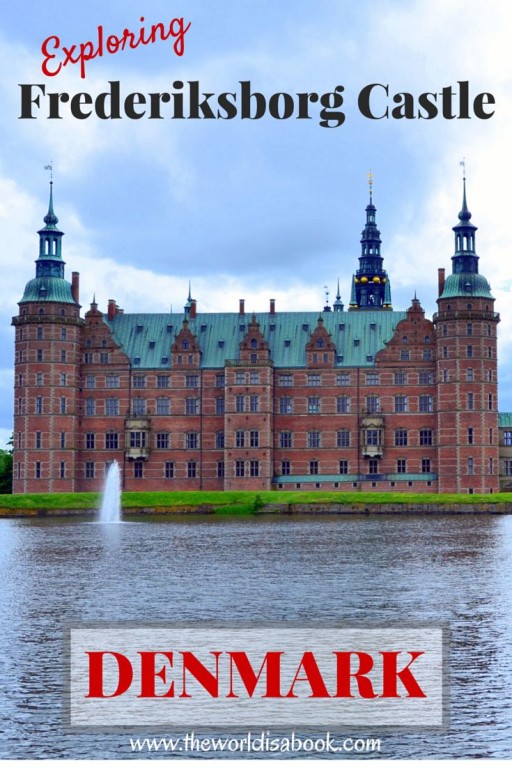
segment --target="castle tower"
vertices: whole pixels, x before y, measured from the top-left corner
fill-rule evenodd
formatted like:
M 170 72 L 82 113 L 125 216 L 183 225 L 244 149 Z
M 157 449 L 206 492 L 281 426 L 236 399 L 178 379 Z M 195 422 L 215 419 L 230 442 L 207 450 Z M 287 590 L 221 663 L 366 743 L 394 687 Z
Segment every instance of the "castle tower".
M 463 183 L 463 200 L 458 222 L 453 228 L 455 235 L 455 252 L 452 258 L 452 274 L 445 279 L 443 270 L 439 270 L 439 285 L 438 312 L 434 317 L 437 339 L 437 406 L 438 420 L 437 435 L 439 478 L 439 491 L 446 493 L 490 493 L 499 491 L 497 363 L 497 326 L 500 316 L 494 312 L 494 301 L 488 281 L 478 273 L 478 258 L 475 248 L 475 235 L 477 228 L 471 221 L 472 215 L 467 206 L 466 195 L 466 179 L 464 174 Z
M 39 492 L 71 492 L 75 490 L 76 461 L 75 438 L 77 431 L 79 380 L 79 338 L 82 321 L 79 316 L 79 274 L 73 273 L 72 284 L 65 280 L 62 256 L 62 231 L 57 227 L 58 221 L 53 208 L 53 182 L 50 182 L 49 208 L 44 220 L 45 225 L 39 232 L 39 255 L 36 261 L 36 277 L 27 283 L 19 305 L 19 313 L 12 321 L 15 331 L 14 468 L 13 493 Z
M 387 273 L 383 267 L 383 258 L 381 254 L 381 242 L 380 233 L 376 224 L 376 208 L 373 203 L 373 175 L 369 173 L 369 188 L 370 196 L 369 203 L 366 209 L 366 225 L 362 232 L 361 245 L 361 255 L 359 259 L 359 268 L 353 277 L 349 310 L 369 310 L 392 309 L 390 285 Z

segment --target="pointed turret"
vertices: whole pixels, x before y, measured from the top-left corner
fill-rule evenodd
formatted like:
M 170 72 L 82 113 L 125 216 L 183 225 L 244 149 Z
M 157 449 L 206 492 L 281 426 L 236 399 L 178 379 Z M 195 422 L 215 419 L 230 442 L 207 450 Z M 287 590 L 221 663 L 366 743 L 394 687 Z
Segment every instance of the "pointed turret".
M 350 305 L 351 309 L 373 310 L 378 309 L 391 309 L 391 303 L 388 274 L 383 268 L 383 259 L 381 255 L 381 242 L 380 233 L 376 224 L 376 208 L 373 203 L 373 176 L 370 171 L 369 178 L 369 188 L 370 196 L 369 203 L 366 208 L 366 223 L 362 232 L 361 245 L 361 255 L 359 259 L 359 267 L 353 279 L 353 290 Z
M 36 277 L 26 285 L 24 294 L 20 303 L 24 303 L 36 301 L 47 301 L 76 304 L 72 291 L 72 285 L 64 279 L 64 269 L 65 263 L 62 258 L 62 238 L 64 234 L 57 226 L 58 219 L 54 212 L 53 197 L 53 181 L 50 181 L 50 191 L 48 211 L 44 218 L 45 226 L 38 231 L 39 239 L 39 255 L 36 261 Z
M 333 311 L 335 312 L 339 312 L 343 311 L 344 307 L 344 306 L 341 300 L 339 277 L 337 283 L 337 288 L 336 299 L 333 305 Z

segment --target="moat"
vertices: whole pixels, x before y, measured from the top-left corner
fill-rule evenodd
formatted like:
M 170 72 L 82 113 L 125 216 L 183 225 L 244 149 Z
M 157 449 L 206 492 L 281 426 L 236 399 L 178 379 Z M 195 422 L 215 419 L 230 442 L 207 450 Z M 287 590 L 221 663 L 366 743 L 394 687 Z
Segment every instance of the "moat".
M 3 724 L 0 758 L 130 758 L 129 738 L 154 735 L 146 732 L 73 734 L 64 732 L 62 723 L 64 630 L 74 623 L 130 620 L 149 624 L 161 621 L 255 621 L 353 624 L 418 622 L 449 625 L 451 632 L 450 674 L 451 724 L 445 733 L 381 733 L 382 758 L 510 758 L 512 738 L 512 651 L 509 640 L 512 628 L 512 520 L 509 515 L 474 515 L 461 516 L 262 516 L 240 519 L 208 516 L 170 517 L 130 516 L 128 524 L 104 526 L 77 519 L 0 519 L 0 625 L 0 674 L 4 688 L 0 706 Z

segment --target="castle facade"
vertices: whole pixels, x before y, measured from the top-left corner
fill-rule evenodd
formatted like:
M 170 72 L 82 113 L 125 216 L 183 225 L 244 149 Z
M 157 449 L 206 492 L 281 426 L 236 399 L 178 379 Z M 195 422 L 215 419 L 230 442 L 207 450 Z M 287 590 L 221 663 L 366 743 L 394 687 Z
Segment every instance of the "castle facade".
M 280 312 L 271 298 L 268 312 L 246 313 L 244 299 L 234 312 L 201 313 L 190 293 L 183 312 L 164 314 L 127 314 L 111 299 L 104 314 L 94 301 L 82 318 L 79 301 L 79 274 L 73 271 L 71 282 L 65 279 L 61 231 L 54 211 L 52 185 L 48 212 L 41 230 L 35 278 L 26 283 L 15 325 L 14 493 L 95 491 L 101 489 L 108 466 L 115 460 L 120 464 L 125 490 L 221 490 L 320 489 L 473 493 L 495 493 L 512 481 L 512 416 L 498 413 L 497 328 L 499 321 L 488 281 L 480 273 L 464 180 L 463 203 L 454 231 L 455 247 L 450 275 L 438 270 L 438 312 L 429 320 L 416 297 L 404 312 L 392 309 L 390 279 L 383 265 L 380 234 L 370 188 L 358 268 L 353 276 L 350 304 L 345 310 L 338 290 L 335 303 L 319 312 Z

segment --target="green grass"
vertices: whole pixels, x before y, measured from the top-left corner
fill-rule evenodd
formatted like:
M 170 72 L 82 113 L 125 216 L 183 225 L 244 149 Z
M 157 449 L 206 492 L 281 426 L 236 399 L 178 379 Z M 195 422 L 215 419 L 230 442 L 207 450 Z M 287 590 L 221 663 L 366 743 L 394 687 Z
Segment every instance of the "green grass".
M 305 504 L 313 504 L 333 506 L 343 504 L 358 504 L 369 506 L 391 503 L 405 506 L 413 504 L 434 504 L 442 506 L 464 502 L 474 505 L 484 503 L 512 502 L 512 493 L 499 493 L 491 495 L 431 494 L 380 492 L 333 492 L 311 491 L 277 491 L 255 492 L 245 491 L 207 492 L 191 491 L 189 492 L 128 492 L 123 494 L 122 505 L 124 509 L 148 508 L 153 509 L 161 508 L 206 507 L 225 514 L 249 514 L 257 511 L 269 503 L 283 503 L 288 505 Z M 50 509 L 96 509 L 99 505 L 100 493 L 77 493 L 75 494 L 36 494 L 0 495 L 0 509 L 11 510 Z

